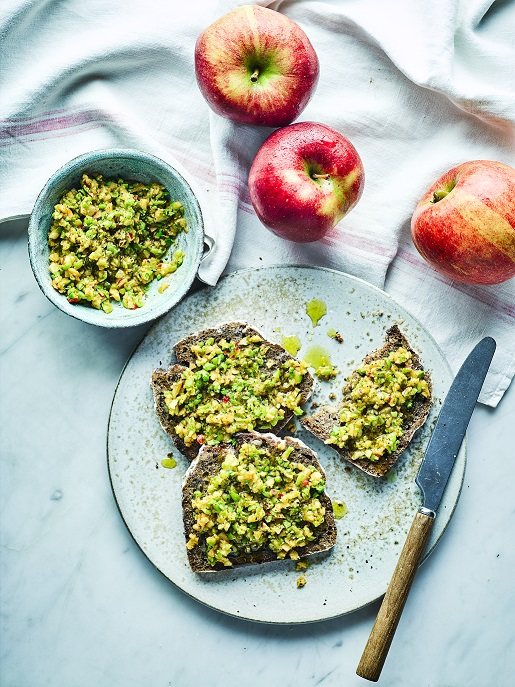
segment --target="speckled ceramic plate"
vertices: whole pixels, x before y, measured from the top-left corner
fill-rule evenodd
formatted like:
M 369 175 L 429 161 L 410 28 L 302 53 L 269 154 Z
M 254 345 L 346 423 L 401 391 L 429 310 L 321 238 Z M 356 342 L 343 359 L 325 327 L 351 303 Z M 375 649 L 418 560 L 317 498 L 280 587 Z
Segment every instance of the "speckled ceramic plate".
M 335 271 L 305 267 L 275 267 L 238 271 L 222 279 L 217 287 L 193 293 L 151 329 L 128 362 L 122 374 L 113 401 L 108 430 L 108 463 L 114 494 L 124 521 L 144 554 L 170 580 L 188 594 L 211 607 L 235 616 L 268 623 L 299 623 L 326 619 L 354 611 L 384 594 L 414 514 L 422 502 L 414 480 L 442 399 L 452 380 L 450 369 L 432 337 L 419 323 L 385 293 L 360 280 Z M 325 402 L 331 390 L 338 392 L 346 375 L 370 351 L 382 345 L 386 328 L 397 322 L 432 375 L 435 401 L 430 418 L 384 481 L 376 479 L 342 463 L 337 453 L 299 427 L 296 434 L 317 452 L 327 474 L 327 491 L 332 498 L 344 501 L 349 513 L 338 521 L 338 541 L 331 554 L 312 557 L 305 588 L 298 589 L 292 560 L 225 571 L 215 575 L 199 576 L 190 571 L 185 550 L 181 509 L 181 482 L 189 462 L 176 451 L 155 416 L 149 381 L 154 368 L 170 364 L 172 347 L 182 337 L 196 330 L 235 319 L 247 321 L 278 343 L 284 335 L 297 335 L 303 344 L 298 357 L 303 357 L 312 346 L 319 345 L 326 349 L 341 372 L 332 384 L 318 382 L 313 402 Z M 465 451 L 461 449 L 434 526 L 428 552 L 434 548 L 450 519 L 459 496 L 465 468 Z M 315 297 L 327 303 L 327 314 L 315 328 L 305 312 L 306 303 Z M 161 461 L 173 449 L 178 463 L 175 469 L 162 468 Z M 341 332 L 345 341 L 340 344 L 326 334 L 331 327 Z

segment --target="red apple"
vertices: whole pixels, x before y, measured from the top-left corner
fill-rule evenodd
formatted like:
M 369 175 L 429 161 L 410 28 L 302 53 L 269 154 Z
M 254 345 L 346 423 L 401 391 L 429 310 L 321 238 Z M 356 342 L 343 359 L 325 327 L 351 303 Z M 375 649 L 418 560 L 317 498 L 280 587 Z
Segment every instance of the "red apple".
M 451 279 L 468 284 L 497 284 L 515 276 L 515 169 L 505 164 L 493 161 L 478 160 L 464 163 L 448 171 L 433 184 L 418 203 L 411 221 L 412 238 L 417 249 L 432 266 Z
M 361 196 L 364 183 L 364 171 L 361 159 L 351 142 L 337 131 L 321 123 L 300 122 L 276 131 L 263 143 L 252 164 L 249 177 L 249 191 L 254 208 L 261 221 L 276 234 L 289 240 L 300 242 L 312 242 L 320 239 L 352 209 Z
M 285 16 L 275 11 L 255 5 L 249 5 L 236 8 L 213 23 L 198 37 L 195 50 L 195 65 L 197 80 L 202 93 L 214 111 L 237 122 L 274 127 L 286 125 L 293 121 L 305 107 L 317 82 L 319 69 L 318 58 L 307 36 L 297 24 Z

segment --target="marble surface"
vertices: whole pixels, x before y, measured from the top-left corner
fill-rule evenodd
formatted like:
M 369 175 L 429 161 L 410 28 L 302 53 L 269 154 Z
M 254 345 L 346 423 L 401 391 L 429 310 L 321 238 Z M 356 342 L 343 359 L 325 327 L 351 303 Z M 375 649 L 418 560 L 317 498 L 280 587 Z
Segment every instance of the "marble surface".
M 110 331 L 85 325 L 56 310 L 40 293 L 28 264 L 25 221 L 17 221 L 0 227 L 1 292 L 0 397 L 1 588 L 0 681 L 1 687 L 196 687 L 252 687 L 263 684 L 301 687 L 366 685 L 354 672 L 378 608 L 378 603 L 339 619 L 306 626 L 271 626 L 254 624 L 224 616 L 199 605 L 163 578 L 135 546 L 116 509 L 107 475 L 105 445 L 109 407 L 119 373 L 145 329 Z M 515 469 L 514 451 L 515 389 L 513 384 L 495 411 L 478 405 L 469 426 L 469 458 L 461 500 L 445 536 L 418 574 L 380 681 L 385 687 L 509 687 L 515 673 L 514 497 Z

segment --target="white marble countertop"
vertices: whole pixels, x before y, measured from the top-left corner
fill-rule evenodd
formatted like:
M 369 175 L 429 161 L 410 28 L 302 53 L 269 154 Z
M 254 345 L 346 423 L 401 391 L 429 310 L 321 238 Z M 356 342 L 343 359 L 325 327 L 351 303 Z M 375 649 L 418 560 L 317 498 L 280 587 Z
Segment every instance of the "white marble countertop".
M 379 604 L 335 620 L 304 626 L 266 626 L 230 618 L 208 609 L 183 594 L 156 571 L 133 542 L 116 508 L 108 478 L 105 452 L 107 419 L 114 389 L 122 366 L 145 330 L 109 331 L 84 325 L 55 309 L 40 292 L 30 270 L 26 247 L 25 222 L 5 224 L 0 232 L 2 309 L 1 314 L 1 605 L 2 609 L 0 683 L 4 687 L 197 687 L 252 687 L 263 684 L 301 687 L 365 685 L 354 673 Z M 470 423 L 468 464 L 461 499 L 445 536 L 418 575 L 381 678 L 381 685 L 400 687 L 511 687 L 515 673 L 515 588 L 514 584 L 515 478 L 514 442 L 515 390 L 512 386 L 496 410 L 478 406 Z

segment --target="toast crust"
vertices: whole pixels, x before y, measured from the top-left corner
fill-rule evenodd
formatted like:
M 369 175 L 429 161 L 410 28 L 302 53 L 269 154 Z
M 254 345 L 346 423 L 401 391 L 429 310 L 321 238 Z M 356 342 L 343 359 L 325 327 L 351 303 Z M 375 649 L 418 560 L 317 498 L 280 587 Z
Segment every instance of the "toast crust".
M 280 438 L 270 433 L 246 432 L 235 435 L 235 446 L 226 443 L 215 446 L 203 445 L 197 457 L 191 464 L 184 477 L 182 492 L 183 522 L 186 542 L 192 532 L 195 519 L 191 501 L 195 490 L 202 491 L 211 476 L 217 473 L 228 451 L 235 452 L 243 443 L 253 443 L 266 444 L 273 447 L 283 443 L 295 449 L 295 461 L 304 464 L 314 465 L 325 479 L 325 473 L 314 452 L 301 441 L 290 437 Z M 279 560 L 274 552 L 268 548 L 231 558 L 233 565 L 230 569 L 221 565 L 213 566 L 208 562 L 202 543 L 187 551 L 189 563 L 195 573 L 212 573 L 224 570 L 229 570 L 246 565 L 259 564 Z M 325 520 L 316 530 L 318 538 L 306 546 L 296 550 L 301 558 L 317 553 L 328 551 L 335 546 L 337 532 L 332 507 L 332 501 L 325 492 L 318 497 L 325 508 Z
M 177 362 L 167 369 L 158 368 L 152 373 L 151 386 L 153 391 L 155 410 L 161 425 L 164 430 L 172 439 L 178 450 L 191 461 L 198 455 L 201 447 L 196 442 L 187 447 L 175 431 L 175 422 L 168 412 L 163 393 L 180 377 L 181 373 L 189 364 L 194 362 L 195 358 L 191 351 L 192 345 L 210 338 L 217 340 L 224 338 L 229 341 L 238 340 L 246 336 L 259 335 L 269 347 L 268 357 L 279 364 L 293 358 L 288 352 L 278 344 L 269 341 L 261 332 L 242 321 L 233 321 L 189 335 L 178 342 L 174 347 L 174 351 Z M 299 387 L 301 398 L 300 404 L 305 403 L 311 395 L 314 385 L 314 377 L 307 371 Z M 283 420 L 272 428 L 274 432 L 278 432 L 289 423 L 293 416 L 293 412 L 287 412 Z M 270 432 L 270 428 L 255 426 L 256 431 Z
M 409 445 L 415 433 L 424 423 L 429 413 L 432 402 L 432 389 L 429 374 L 425 371 L 430 394 L 429 398 L 415 397 L 413 409 L 409 414 L 404 430 L 404 434 L 399 438 L 397 447 L 395 451 L 382 457 L 377 461 L 372 461 L 365 458 L 356 460 L 352 459 L 347 449 L 330 444 L 329 445 L 340 454 L 341 458 L 370 475 L 377 477 L 383 477 L 391 468 Z M 312 415 L 302 419 L 301 423 L 314 435 L 323 441 L 328 439 L 334 425 L 339 424 L 339 406 L 323 406 Z M 386 331 L 386 340 L 383 346 L 367 355 L 363 361 L 363 365 L 384 357 L 401 346 L 412 352 L 412 368 L 420 370 L 424 369 L 418 355 L 413 349 L 396 324 Z

